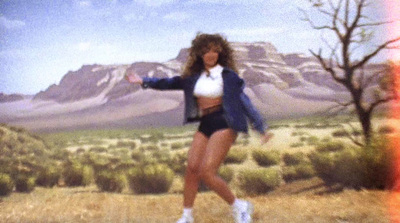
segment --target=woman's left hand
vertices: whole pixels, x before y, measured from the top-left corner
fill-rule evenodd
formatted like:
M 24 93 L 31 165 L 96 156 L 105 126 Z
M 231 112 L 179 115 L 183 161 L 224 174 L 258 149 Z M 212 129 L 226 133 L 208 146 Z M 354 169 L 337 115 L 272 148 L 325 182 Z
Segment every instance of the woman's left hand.
M 274 135 L 274 134 L 269 132 L 265 132 L 262 136 L 261 139 L 261 143 L 262 145 L 268 142 Z

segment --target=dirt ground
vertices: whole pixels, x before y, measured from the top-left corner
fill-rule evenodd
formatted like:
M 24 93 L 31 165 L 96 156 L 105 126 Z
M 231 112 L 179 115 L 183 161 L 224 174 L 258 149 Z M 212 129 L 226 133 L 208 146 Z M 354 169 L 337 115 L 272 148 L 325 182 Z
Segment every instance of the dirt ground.
M 0 222 L 29 222 L 33 223 L 54 222 L 92 222 L 101 223 L 106 222 L 163 223 L 174 222 L 180 217 L 182 198 L 181 193 L 161 195 L 137 195 L 127 192 L 120 194 L 99 192 L 96 187 L 59 188 L 48 189 L 44 188 L 36 188 L 31 194 L 13 193 L 8 197 L 2 198 L 0 205 Z M 251 201 L 255 205 L 254 222 L 264 223 L 271 222 L 297 223 L 310 222 L 350 222 L 375 223 L 398 222 L 390 218 L 388 210 L 389 199 L 391 195 L 390 191 L 352 190 L 335 190 L 325 187 L 317 177 L 310 180 L 299 181 L 285 185 L 266 195 L 243 198 Z M 195 205 L 194 211 L 195 223 L 226 223 L 233 222 L 230 207 L 226 204 L 212 192 L 205 192 L 198 195 Z

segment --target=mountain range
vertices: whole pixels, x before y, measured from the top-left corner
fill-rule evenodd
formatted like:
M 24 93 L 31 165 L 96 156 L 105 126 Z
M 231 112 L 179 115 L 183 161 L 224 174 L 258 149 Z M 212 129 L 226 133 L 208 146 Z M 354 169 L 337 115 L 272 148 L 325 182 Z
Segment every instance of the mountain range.
M 130 84 L 123 78 L 127 69 L 135 71 L 139 76 L 158 77 L 171 77 L 180 74 L 188 54 L 188 49 L 181 49 L 176 58 L 163 63 L 151 62 L 136 62 L 131 64 L 111 65 L 83 65 L 79 70 L 71 71 L 64 75 L 58 84 L 51 85 L 45 90 L 30 96 L 14 94 L 10 95 L 0 94 L 0 122 L 23 127 L 35 131 L 49 131 L 100 128 L 130 128 L 166 126 L 174 126 L 183 124 L 183 93 L 179 91 L 157 91 Z M 316 59 L 299 53 L 281 54 L 271 43 L 265 42 L 246 43 L 240 42 L 232 42 L 240 76 L 245 80 L 246 86 L 245 91 L 262 114 L 267 120 L 306 116 L 325 111 L 334 104 L 334 100 L 349 98 L 348 93 L 344 87 L 337 84 L 321 67 Z M 366 70 L 366 75 L 372 75 L 382 68 L 382 64 L 370 64 Z

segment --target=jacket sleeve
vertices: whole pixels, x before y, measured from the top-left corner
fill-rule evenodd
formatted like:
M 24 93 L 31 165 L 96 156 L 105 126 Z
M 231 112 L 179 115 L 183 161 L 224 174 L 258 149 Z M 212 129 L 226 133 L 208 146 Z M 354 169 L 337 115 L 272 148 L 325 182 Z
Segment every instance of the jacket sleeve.
M 182 78 L 179 76 L 174 76 L 176 77 L 168 78 L 156 78 L 144 77 L 142 87 L 145 88 L 150 88 L 158 90 L 179 90 L 183 89 Z
M 248 117 L 253 128 L 259 132 L 259 133 L 264 134 L 268 126 L 265 124 L 263 119 L 261 115 L 252 103 L 248 96 L 247 96 L 243 90 L 244 86 L 244 82 L 242 82 L 242 88 L 239 96 L 240 98 L 241 103 L 246 116 Z

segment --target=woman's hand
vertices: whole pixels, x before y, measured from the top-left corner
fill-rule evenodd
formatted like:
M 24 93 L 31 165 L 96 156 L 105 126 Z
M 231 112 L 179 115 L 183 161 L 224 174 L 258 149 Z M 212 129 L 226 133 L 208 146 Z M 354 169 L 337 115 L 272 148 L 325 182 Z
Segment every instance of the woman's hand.
M 134 84 L 138 84 L 142 85 L 143 83 L 143 79 L 136 74 L 132 71 L 127 71 L 125 77 L 125 79 L 129 82 Z
M 261 139 L 261 143 L 262 145 L 268 142 L 274 135 L 274 134 L 269 132 L 265 132 L 262 136 Z

